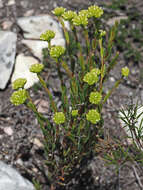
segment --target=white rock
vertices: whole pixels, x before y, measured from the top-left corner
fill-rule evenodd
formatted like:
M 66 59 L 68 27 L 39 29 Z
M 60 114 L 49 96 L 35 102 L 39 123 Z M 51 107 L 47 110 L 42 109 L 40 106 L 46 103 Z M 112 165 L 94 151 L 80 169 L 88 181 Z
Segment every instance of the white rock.
M 10 6 L 15 4 L 15 0 L 9 0 L 7 4 L 9 6 Z
M 18 23 L 21 28 L 22 28 L 24 32 L 25 30 L 24 37 L 30 39 L 30 38 L 35 39 L 39 39 L 41 34 L 45 32 L 47 30 L 52 30 L 56 33 L 55 38 L 56 39 L 63 39 L 63 35 L 62 28 L 61 28 L 59 23 L 55 20 L 54 20 L 52 16 L 48 15 L 40 15 L 42 16 L 37 16 L 23 17 L 18 19 Z
M 33 64 L 37 63 L 37 60 L 35 58 L 28 56 L 24 56 L 23 54 L 19 54 L 16 58 L 16 62 L 14 72 L 12 76 L 11 81 L 12 82 L 18 78 L 25 78 L 27 79 L 27 83 L 25 84 L 24 88 L 27 89 L 31 87 L 36 83 L 39 81 L 39 80 L 36 74 L 29 71 L 30 66 Z
M 33 140 L 33 144 L 34 144 L 40 148 L 43 148 L 44 146 L 40 141 L 39 139 L 35 138 Z
M 27 180 L 20 175 L 15 169 L 10 166 L 6 164 L 1 161 L 0 162 L 0 190 L 35 190 L 35 189 L 32 183 Z
M 110 19 L 107 21 L 107 25 L 112 26 L 114 25 L 117 20 L 120 24 L 121 19 L 122 20 L 127 20 L 129 18 L 126 16 L 117 16 L 119 17 L 114 17 Z
M 42 60 L 43 56 L 42 53 L 42 49 L 49 47 L 48 46 L 47 42 L 43 41 L 35 40 L 22 40 L 21 42 L 29 48 L 33 54 L 41 60 Z
M 11 136 L 13 133 L 13 131 L 11 127 L 4 127 L 4 131 L 7 135 Z
M 3 2 L 4 1 L 0 0 L 0 8 L 4 7 L 3 6 Z
M 43 56 L 42 51 L 42 49 L 49 47 L 48 46 L 47 42 L 43 41 L 35 40 L 22 40 L 22 43 L 26 45 L 28 48 L 29 46 L 29 48 L 33 54 L 41 60 L 42 60 Z M 51 44 L 54 45 L 58 45 L 65 46 L 65 40 L 61 38 L 61 39 L 56 40 L 56 39 L 51 40 Z
M 24 17 L 32 16 L 33 12 L 34 14 L 34 9 L 31 9 L 29 10 L 24 13 Z
M 34 101 L 35 106 L 36 104 L 37 110 L 40 114 L 41 113 L 45 114 L 49 112 L 49 105 L 48 101 L 41 99 L 36 99 L 38 100 Z
M 62 28 L 60 24 L 55 20 L 54 20 L 52 16 L 48 15 L 40 15 L 42 16 L 37 16 L 23 17 L 18 19 L 18 23 L 25 33 L 24 34 L 25 40 L 22 40 L 22 43 L 29 47 L 34 55 L 40 59 L 42 60 L 42 49 L 48 47 L 48 46 L 47 42 L 41 41 L 39 40 L 41 34 L 48 30 L 53 30 L 55 33 L 56 34 L 54 39 L 51 40 L 51 44 L 54 45 L 60 45 L 65 47 L 65 40 L 63 34 Z M 69 31 L 70 27 L 68 22 L 65 22 L 65 26 Z
M 9 30 L 13 23 L 11 21 L 7 20 L 8 21 L 4 21 L 2 24 L 3 31 L 4 30 Z
M 143 106 L 139 106 L 141 107 L 138 107 L 136 115 L 136 119 L 138 117 L 137 121 L 134 125 L 134 128 L 136 132 L 137 135 L 138 133 L 138 131 L 141 130 L 141 134 L 143 135 Z M 124 129 L 125 133 L 126 133 L 128 138 L 127 139 L 129 144 L 132 144 L 133 143 L 131 131 L 128 125 L 127 127 L 126 124 L 121 118 L 120 120 L 121 125 Z M 123 117 L 126 122 L 127 120 L 123 113 L 119 112 L 119 117 Z M 126 110 L 124 110 L 125 115 L 128 116 L 128 113 L 130 113 Z M 136 139 L 134 134 L 133 133 L 133 138 Z M 130 114 L 129 119 L 131 116 Z M 137 143 L 136 145 L 138 146 Z M 133 119 L 132 117 L 131 119 Z M 143 147 L 143 144 L 142 145 Z
M 0 89 L 4 89 L 5 88 L 8 81 L 10 77 L 13 67 L 15 58 L 16 48 L 17 35 L 15 33 L 7 31 L 0 31 Z

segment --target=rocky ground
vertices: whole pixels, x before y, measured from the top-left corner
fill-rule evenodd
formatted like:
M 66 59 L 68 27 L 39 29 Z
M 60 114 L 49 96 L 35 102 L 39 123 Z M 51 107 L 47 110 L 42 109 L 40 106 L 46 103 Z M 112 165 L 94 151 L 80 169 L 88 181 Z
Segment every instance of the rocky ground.
M 142 75 L 143 71 L 143 20 L 143 4 L 142 0 L 115 0 L 111 1 L 105 0 L 101 1 L 89 0 L 53 0 L 0 0 L 0 28 L 5 31 L 12 31 L 17 34 L 17 45 L 16 56 L 22 53 L 25 55 L 32 56 L 37 59 L 31 48 L 24 44 L 22 44 L 22 40 L 25 39 L 24 30 L 18 22 L 20 17 L 25 17 L 51 14 L 51 10 L 57 6 L 61 6 L 75 10 L 85 8 L 89 5 L 96 3 L 104 7 L 106 17 L 103 19 L 103 23 L 107 25 L 112 25 L 114 19 L 121 16 L 130 19 L 120 25 L 118 36 L 116 43 L 117 48 L 120 54 L 117 66 L 112 72 L 105 90 L 112 86 L 119 75 L 119 71 L 121 67 L 126 65 L 130 67 L 131 73 L 127 81 L 124 82 L 112 96 L 107 103 L 103 111 L 105 116 L 105 131 L 121 140 L 124 133 L 117 118 L 118 112 L 122 105 L 128 104 L 131 96 L 135 102 L 138 98 L 142 104 L 143 98 L 143 79 Z M 38 180 L 42 185 L 42 190 L 48 190 L 46 167 L 43 163 L 44 155 L 42 140 L 42 134 L 33 113 L 28 110 L 23 105 L 16 108 L 10 103 L 9 99 L 12 92 L 10 79 L 7 87 L 3 90 L 0 91 L 0 160 L 12 165 L 25 177 L 31 181 L 33 178 Z M 103 161 L 96 157 L 93 159 L 88 161 L 88 166 L 83 166 L 71 179 L 69 184 L 66 189 L 76 190 L 80 189 L 117 190 L 115 189 L 126 190 L 136 190 L 143 189 L 143 169 L 137 162 L 135 166 L 127 163 L 121 168 L 119 173 L 117 174 L 114 166 L 105 166 Z M 46 112 L 48 109 L 48 100 L 43 91 L 35 89 L 29 89 L 39 109 Z M 55 80 L 51 76 L 51 85 L 55 86 Z M 58 92 L 58 87 L 54 91 Z M 58 93 L 56 98 L 58 99 Z

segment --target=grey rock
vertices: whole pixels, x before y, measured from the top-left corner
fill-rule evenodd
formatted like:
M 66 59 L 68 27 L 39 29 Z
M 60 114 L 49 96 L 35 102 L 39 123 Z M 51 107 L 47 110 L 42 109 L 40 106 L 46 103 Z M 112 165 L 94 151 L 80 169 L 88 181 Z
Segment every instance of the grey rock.
M 8 31 L 0 31 L 0 89 L 4 89 L 6 86 L 11 74 L 13 68 L 15 57 L 16 51 L 16 47 L 17 35 L 15 33 Z
M 107 167 L 107 163 L 102 159 L 98 157 L 94 157 L 92 161 L 89 164 L 87 168 L 92 172 L 93 180 L 92 184 L 93 183 L 96 186 L 102 188 L 100 189 L 105 189 L 105 186 L 107 190 L 109 186 L 110 188 L 108 189 L 112 189 L 114 188 L 110 186 L 117 183 L 116 180 L 117 180 L 117 176 L 115 174 L 115 166 L 113 165 L 108 165 Z
M 33 185 L 33 184 L 26 179 L 21 176 L 15 169 L 1 161 L 0 162 L 0 190 L 35 190 L 34 186 Z

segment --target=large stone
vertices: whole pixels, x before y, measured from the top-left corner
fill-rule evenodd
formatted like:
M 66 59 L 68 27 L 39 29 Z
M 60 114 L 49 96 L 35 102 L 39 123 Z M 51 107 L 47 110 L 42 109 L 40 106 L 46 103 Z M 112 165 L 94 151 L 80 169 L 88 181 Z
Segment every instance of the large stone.
M 24 37 L 28 39 L 32 39 L 31 38 L 36 40 L 40 38 L 40 35 L 46 31 L 47 30 L 52 30 L 56 33 L 55 38 L 55 39 L 59 39 L 63 38 L 62 28 L 61 27 L 59 23 L 55 20 L 54 20 L 52 16 L 48 15 L 40 15 L 42 16 L 37 16 L 23 17 L 18 19 L 18 25 L 23 29 L 24 33 Z
M 27 79 L 27 83 L 25 84 L 24 88 L 27 89 L 31 87 L 36 83 L 39 81 L 39 80 L 36 74 L 29 71 L 30 66 L 33 64 L 37 63 L 37 60 L 35 58 L 28 56 L 24 56 L 23 54 L 19 54 L 16 58 L 16 62 L 14 72 L 12 76 L 11 81 L 12 82 L 18 78 L 25 78 Z
M 15 169 L 10 166 L 6 164 L 1 161 L 0 162 L 0 190 L 35 190 L 35 189 L 32 183 L 27 180 L 20 175 Z
M 42 53 L 42 49 L 46 48 L 48 47 L 48 43 L 44 41 L 34 40 L 22 40 L 22 43 L 26 45 L 28 47 L 29 47 L 32 53 L 41 60 L 42 60 L 43 56 Z M 63 38 L 56 40 L 56 39 L 51 41 L 51 44 L 54 45 L 60 45 L 65 46 L 65 40 Z
M 0 31 L 0 89 L 4 89 L 6 87 L 7 83 L 9 80 L 13 67 L 15 59 L 16 50 L 16 46 L 17 36 L 15 33 L 8 31 Z

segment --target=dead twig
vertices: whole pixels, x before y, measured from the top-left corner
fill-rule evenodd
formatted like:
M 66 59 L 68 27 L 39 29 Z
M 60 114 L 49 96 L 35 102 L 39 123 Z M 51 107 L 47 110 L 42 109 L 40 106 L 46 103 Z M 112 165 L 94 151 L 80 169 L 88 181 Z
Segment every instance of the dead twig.
M 143 185 L 141 181 L 141 179 L 136 170 L 135 166 L 132 166 L 134 173 L 134 174 L 136 178 L 136 180 L 141 190 L 143 190 Z

